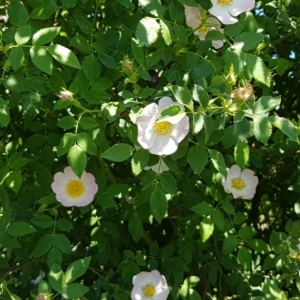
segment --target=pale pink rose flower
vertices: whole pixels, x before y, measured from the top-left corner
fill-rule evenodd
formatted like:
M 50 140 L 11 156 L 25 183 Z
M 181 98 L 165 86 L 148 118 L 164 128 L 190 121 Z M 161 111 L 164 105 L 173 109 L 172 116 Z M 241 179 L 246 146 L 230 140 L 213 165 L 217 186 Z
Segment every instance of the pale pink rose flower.
M 174 105 L 179 105 L 183 111 L 184 110 L 183 105 L 172 101 L 171 97 L 164 97 L 160 99 L 158 104 L 152 103 L 144 107 L 140 116 L 135 120 L 138 128 L 138 141 L 144 149 L 148 149 L 150 153 L 162 156 L 163 155 L 169 155 L 174 153 L 178 149 L 178 145 L 185 137 L 189 131 L 189 119 L 183 112 L 175 117 L 171 117 L 160 120 L 159 117 L 162 111 L 168 107 Z
M 206 19 L 205 23 L 202 21 L 199 9 L 200 8 L 187 6 L 185 4 L 185 10 L 186 24 L 194 30 L 194 34 L 198 36 L 200 40 L 205 40 L 205 38 L 208 32 L 212 30 L 217 30 L 223 33 L 224 31 L 221 27 L 221 23 L 215 18 L 214 17 L 210 17 Z M 224 45 L 223 41 L 219 40 L 215 40 L 217 41 L 212 41 L 212 44 L 215 49 L 219 49 L 220 48 Z
M 72 206 L 76 206 L 80 207 L 89 205 L 93 201 L 94 197 L 98 190 L 98 186 L 95 182 L 95 177 L 90 173 L 84 171 L 80 179 L 76 174 L 75 174 L 70 166 L 69 166 L 64 169 L 64 172 L 59 172 L 54 175 L 54 181 L 51 186 L 53 191 L 56 195 L 56 199 L 64 206 L 68 207 Z
M 224 24 L 233 24 L 237 22 L 238 21 L 235 17 L 244 12 L 249 11 L 253 9 L 255 5 L 255 0 L 211 0 L 212 4 L 212 6 L 209 10 L 210 13 L 216 17 Z
M 161 275 L 159 271 L 155 270 L 149 272 L 141 272 L 133 277 L 132 281 L 134 286 L 131 292 L 131 300 L 166 300 L 170 291 L 169 290 L 165 277 L 165 276 Z
M 244 169 L 242 172 L 238 165 L 234 165 L 229 169 L 227 169 L 228 173 L 227 178 L 223 177 L 222 180 L 222 184 L 226 193 L 233 193 L 234 198 L 251 199 L 254 197 L 256 191 L 256 187 L 258 183 L 258 177 L 254 176 L 254 172 L 249 169 Z

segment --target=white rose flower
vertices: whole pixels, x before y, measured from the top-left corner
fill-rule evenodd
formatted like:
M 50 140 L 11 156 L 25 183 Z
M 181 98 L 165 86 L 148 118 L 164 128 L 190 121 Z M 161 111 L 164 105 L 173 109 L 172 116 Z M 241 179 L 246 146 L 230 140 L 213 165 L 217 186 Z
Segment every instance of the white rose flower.
M 254 172 L 249 169 L 244 169 L 242 172 L 238 165 L 234 165 L 229 169 L 227 169 L 228 173 L 227 178 L 223 177 L 222 180 L 222 184 L 224 188 L 225 192 L 233 194 L 234 198 L 250 199 L 254 197 L 256 191 L 256 187 L 258 183 L 258 177 L 254 176 Z
M 233 24 L 237 22 L 238 21 L 235 17 L 242 13 L 250 10 L 254 8 L 255 4 L 255 0 L 211 0 L 211 1 L 213 5 L 209 10 L 210 13 L 216 17 L 224 24 Z
M 213 30 L 217 30 L 223 33 L 223 30 L 220 23 L 216 18 L 212 17 L 207 18 L 204 24 L 202 20 L 199 9 L 196 7 L 184 6 L 185 10 L 186 24 L 194 30 L 194 34 L 198 36 L 200 40 L 205 40 L 206 35 L 209 31 Z M 219 40 L 215 40 L 217 41 L 212 41 L 212 44 L 215 49 L 219 49 L 220 48 L 224 45 L 223 41 Z
M 131 293 L 131 300 L 166 300 L 169 293 L 169 289 L 166 281 L 165 276 L 161 275 L 159 271 L 155 270 L 149 272 L 141 272 L 133 277 L 132 281 L 134 286 Z
M 162 111 L 172 105 L 179 105 L 183 111 L 183 106 L 176 102 L 173 102 L 170 97 L 164 97 L 160 99 L 158 104 L 152 103 L 146 106 L 142 111 L 141 115 L 137 118 L 136 123 L 138 127 L 138 141 L 143 148 L 149 150 L 151 154 L 161 155 L 159 156 L 173 154 L 177 149 L 179 144 L 189 132 L 189 120 L 187 116 L 182 113 L 182 117 L 173 117 L 158 119 Z

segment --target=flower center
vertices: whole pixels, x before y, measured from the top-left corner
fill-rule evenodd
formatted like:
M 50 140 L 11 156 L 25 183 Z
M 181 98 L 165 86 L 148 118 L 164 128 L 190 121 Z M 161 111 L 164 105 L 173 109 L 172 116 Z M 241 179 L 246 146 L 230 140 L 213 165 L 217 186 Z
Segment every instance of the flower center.
M 203 26 L 199 28 L 198 29 L 197 31 L 201 34 L 204 34 L 208 32 L 209 30 L 209 28 L 205 26 Z
M 156 291 L 154 286 L 152 286 L 154 285 L 150 283 L 148 284 L 142 288 L 144 296 L 144 297 L 149 298 L 151 298 L 155 295 Z
M 81 180 L 71 180 L 67 183 L 66 187 L 66 191 L 69 196 L 73 198 L 79 197 L 80 196 L 84 193 L 85 189 L 85 188 Z
M 235 178 L 233 178 L 232 181 L 232 187 L 239 190 L 243 190 L 246 186 L 245 182 L 239 177 Z
M 218 3 L 225 6 L 231 6 L 233 4 L 233 0 L 218 0 Z
M 170 134 L 171 131 L 173 126 L 170 122 L 164 121 L 160 122 L 158 122 L 154 124 L 153 129 L 154 133 L 159 136 L 166 135 Z

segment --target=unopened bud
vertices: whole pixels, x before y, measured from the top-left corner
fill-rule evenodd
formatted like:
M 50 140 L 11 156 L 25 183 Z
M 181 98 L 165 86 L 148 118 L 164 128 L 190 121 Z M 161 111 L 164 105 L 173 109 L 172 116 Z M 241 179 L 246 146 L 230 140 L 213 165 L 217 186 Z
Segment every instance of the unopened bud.
M 72 98 L 73 93 L 67 90 L 63 90 L 65 91 L 61 91 L 60 94 L 60 98 L 63 100 L 71 100 Z

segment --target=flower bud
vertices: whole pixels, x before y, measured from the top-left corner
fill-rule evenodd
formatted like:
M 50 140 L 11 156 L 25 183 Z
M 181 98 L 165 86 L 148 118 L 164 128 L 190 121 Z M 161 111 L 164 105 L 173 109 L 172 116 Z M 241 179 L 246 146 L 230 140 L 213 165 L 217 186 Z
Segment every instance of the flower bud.
M 63 100 L 71 100 L 72 98 L 73 93 L 67 90 L 64 90 L 60 92 L 60 98 Z

